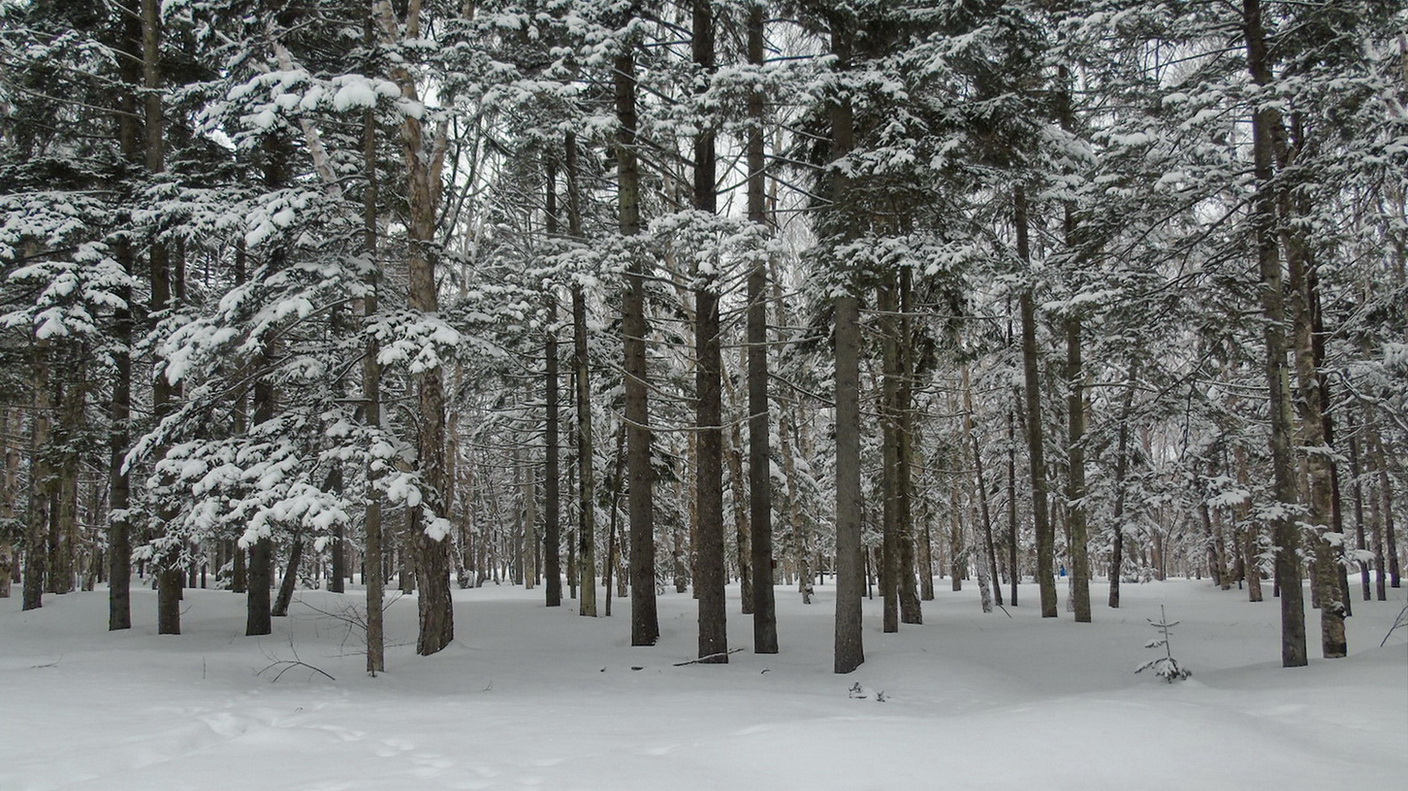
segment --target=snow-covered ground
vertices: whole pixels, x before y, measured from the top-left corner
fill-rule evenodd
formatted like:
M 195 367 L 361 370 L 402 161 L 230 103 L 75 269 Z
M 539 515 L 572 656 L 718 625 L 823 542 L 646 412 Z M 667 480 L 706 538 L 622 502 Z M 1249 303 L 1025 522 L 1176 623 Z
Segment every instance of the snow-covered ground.
M 1402 588 L 1385 603 L 1356 601 L 1349 624 L 1350 658 L 1289 670 L 1280 668 L 1277 603 L 1248 604 L 1242 591 L 1217 591 L 1203 580 L 1126 585 L 1120 611 L 1104 607 L 1105 586 L 1094 586 L 1095 624 L 1037 618 L 1035 586 L 1022 586 L 1022 606 L 983 615 L 973 586 L 952 593 L 944 580 L 921 625 L 882 635 L 878 601 L 866 601 L 866 663 L 850 676 L 831 673 L 833 589 L 823 587 L 810 607 L 789 590 L 778 588 L 780 655 L 733 654 L 729 665 L 675 665 L 695 656 L 695 604 L 688 595 L 664 594 L 660 601 L 662 640 L 653 648 L 629 647 L 628 602 L 617 599 L 615 617 L 591 619 L 541 605 L 542 591 L 496 586 L 455 592 L 458 640 L 436 657 L 414 657 L 414 599 L 397 600 L 388 610 L 388 674 L 367 678 L 358 635 L 334 615 L 361 598 L 306 590 L 268 638 L 244 638 L 243 598 L 227 592 L 188 590 L 181 636 L 156 636 L 154 593 L 134 590 L 134 630 L 107 633 L 105 592 L 47 596 L 43 609 L 21 614 L 19 598 L 0 600 L 0 791 L 222 789 L 731 789 L 1218 789 L 1403 788 L 1408 774 L 1408 628 L 1379 645 L 1405 603 Z M 1177 685 L 1132 670 L 1158 653 L 1145 647 L 1162 603 L 1174 621 L 1173 654 L 1195 674 Z M 739 615 L 733 589 L 729 625 L 733 647 L 751 645 L 751 617 Z M 275 681 L 282 661 L 298 659 L 335 677 L 294 666 Z M 1318 656 L 1318 615 L 1308 616 L 1312 658 Z M 847 694 L 858 681 L 868 696 Z

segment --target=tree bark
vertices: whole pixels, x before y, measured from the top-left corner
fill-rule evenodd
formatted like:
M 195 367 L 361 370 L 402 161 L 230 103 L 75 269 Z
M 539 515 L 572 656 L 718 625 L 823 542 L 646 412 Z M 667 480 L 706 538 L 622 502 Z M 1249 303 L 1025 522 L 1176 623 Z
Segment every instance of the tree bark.
M 272 610 L 271 591 L 273 580 L 274 547 L 272 538 L 267 535 L 260 535 L 249 546 L 246 637 L 272 634 Z M 258 426 L 272 419 L 276 411 L 276 394 L 272 383 L 262 378 L 255 382 L 253 400 L 253 425 Z M 264 356 L 269 357 L 267 350 Z
M 899 602 L 901 623 L 917 625 L 923 623 L 921 598 L 915 571 L 916 557 L 913 514 L 914 486 L 912 459 L 915 431 L 915 412 L 913 402 L 914 361 L 911 323 L 913 270 L 907 267 L 901 270 L 899 278 L 899 315 L 898 329 L 901 342 L 899 364 L 900 376 L 896 393 L 896 516 L 899 550 Z
M 286 617 L 297 582 L 298 568 L 302 560 L 304 545 L 302 537 L 296 534 L 293 539 L 284 573 L 274 602 L 271 609 L 271 617 Z
M 54 477 L 49 457 L 53 399 L 50 381 L 49 341 L 36 339 L 33 344 L 31 420 L 30 424 L 29 510 L 26 526 L 22 597 L 22 612 L 42 607 L 42 597 L 48 572 L 46 544 L 47 534 L 52 514 Z
M 366 593 L 366 671 L 372 676 L 385 671 L 383 607 L 385 579 L 381 495 L 376 485 L 379 475 L 377 462 L 369 458 L 366 470 L 366 492 L 365 496 L 363 577 Z M 363 195 L 363 252 L 369 265 L 366 270 L 367 290 L 360 306 L 363 320 L 371 323 L 378 315 L 378 230 L 377 123 L 374 111 L 369 109 L 363 115 L 363 165 L 366 182 Z M 361 369 L 362 421 L 368 427 L 379 429 L 381 422 L 379 344 L 372 333 L 365 336 Z M 368 23 L 368 45 L 371 37 Z
M 562 597 L 560 545 L 561 539 L 560 492 L 559 385 L 558 301 L 555 289 L 548 297 L 548 324 L 545 341 L 545 438 L 543 571 L 545 588 L 545 604 L 549 607 L 560 607 Z M 549 159 L 546 169 L 546 230 L 550 238 L 558 233 L 557 172 L 555 160 Z
M 1108 606 L 1117 610 L 1120 605 L 1120 589 L 1124 552 L 1124 516 L 1126 500 L 1126 483 L 1128 467 L 1128 453 L 1129 423 L 1132 417 L 1134 398 L 1140 365 L 1139 358 L 1133 357 L 1129 365 L 1127 379 L 1117 430 L 1116 452 L 1113 484 L 1115 493 L 1112 516 L 1113 532 L 1112 551 L 1110 561 Z
M 1041 613 L 1043 618 L 1057 617 L 1057 594 L 1054 576 L 1054 529 L 1049 515 L 1047 497 L 1047 476 L 1045 464 L 1036 337 L 1036 319 L 1033 293 L 1034 285 L 1030 285 L 1019 295 L 1028 453 L 1031 475 L 1037 562 L 1036 574 L 1040 593 Z M 1025 262 L 1030 262 L 1027 201 L 1024 188 L 1018 186 L 1014 194 L 1014 217 L 1019 257 Z
M 898 523 L 899 469 L 898 428 L 899 346 L 901 342 L 897 327 L 897 305 L 894 282 L 887 282 L 877 286 L 876 296 L 882 363 L 880 404 L 882 473 L 881 478 L 881 560 L 879 566 L 879 580 L 882 602 L 882 630 L 886 633 L 899 632 L 899 530 Z
M 976 495 L 979 507 L 979 514 L 983 525 L 985 558 L 978 561 L 980 565 L 985 563 L 988 567 L 992 593 L 998 606 L 1003 606 L 1003 597 L 999 578 L 997 554 L 995 546 L 991 513 L 988 498 L 988 488 L 983 466 L 981 449 L 974 428 L 971 380 L 968 364 L 964 363 L 961 368 L 961 381 L 963 393 L 963 430 L 966 440 L 965 444 L 971 451 L 978 486 Z
M 1072 564 L 1071 595 L 1074 608 L 1074 621 L 1088 624 L 1091 620 L 1091 607 L 1089 591 L 1090 567 L 1087 544 L 1085 462 L 1086 406 L 1084 392 L 1085 373 L 1081 353 L 1081 322 L 1079 316 L 1071 315 L 1066 320 L 1068 407 L 1068 464 L 1069 468 L 1067 496 L 1069 539 Z
M 859 366 L 861 339 L 858 299 L 850 272 L 842 272 L 843 286 L 834 301 L 835 325 L 836 559 L 836 597 L 834 673 L 851 673 L 864 662 L 861 607 L 866 578 L 864 557 L 861 543 L 862 529 Z M 846 157 L 855 146 L 854 114 L 851 97 L 841 88 L 828 106 L 831 125 L 831 158 L 834 163 Z M 842 75 L 851 69 L 853 24 L 842 11 L 831 20 L 831 50 L 837 61 L 836 68 Z M 849 180 L 840 169 L 832 170 L 830 187 L 833 206 L 840 208 L 849 198 Z
M 627 443 L 629 487 L 628 506 L 632 600 L 632 646 L 653 646 L 660 636 L 655 587 L 655 562 L 653 496 L 654 475 L 651 466 L 651 436 L 647 385 L 648 377 L 645 339 L 649 330 L 645 315 L 645 262 L 640 255 L 631 256 L 622 310 L 622 332 L 624 336 L 625 418 L 628 426 Z M 637 121 L 634 43 L 628 41 L 614 59 L 615 103 L 618 123 L 617 138 L 619 232 L 626 238 L 640 234 L 640 178 L 636 149 Z
M 1285 329 L 1286 315 L 1282 272 L 1277 235 L 1277 210 L 1274 180 L 1277 144 L 1274 137 L 1284 134 L 1279 111 L 1271 107 L 1258 107 L 1252 117 L 1254 176 L 1257 188 L 1253 206 L 1253 222 L 1257 240 L 1262 310 L 1265 321 L 1263 332 L 1269 397 L 1274 494 L 1282 512 L 1272 522 L 1277 549 L 1276 568 L 1281 596 L 1282 660 L 1284 668 L 1307 665 L 1301 568 L 1298 554 L 1301 542 L 1295 517 L 1298 501 L 1292 440 L 1293 436 L 1292 397 L 1290 392 Z M 1260 0 L 1243 0 L 1243 22 L 1249 72 L 1254 83 L 1259 86 L 1271 85 L 1271 72 L 1261 14 Z
M 1009 408 L 1007 414 L 1007 451 L 1006 478 L 1010 598 L 1010 602 L 1013 607 L 1018 606 L 1018 593 L 1021 574 L 1019 563 L 1019 536 L 1017 513 L 1016 484 L 1016 437 L 1014 408 L 1019 398 L 1014 398 L 1014 406 Z
M 771 455 L 769 428 L 770 410 L 768 391 L 767 305 L 765 299 L 767 284 L 766 258 L 760 253 L 749 274 L 747 288 L 748 301 L 746 338 L 748 347 L 747 371 L 749 416 L 749 504 L 752 574 L 754 652 L 764 654 L 777 653 L 779 649 L 776 620 L 772 506 Z M 750 92 L 748 100 L 749 126 L 746 145 L 748 172 L 747 202 L 749 221 L 761 226 L 767 224 L 765 152 L 763 135 L 764 97 L 761 89 Z M 762 4 L 749 7 L 747 27 L 747 55 L 750 65 L 761 68 L 765 61 L 765 22 Z
M 698 441 L 695 491 L 698 513 L 695 589 L 698 599 L 698 650 L 701 663 L 726 663 L 728 657 L 726 620 L 723 485 L 720 319 L 717 273 L 717 261 L 708 275 L 695 271 L 696 428 Z M 695 210 L 712 216 L 717 210 L 714 132 L 702 127 L 694 138 L 693 194 Z M 692 0 L 694 66 L 706 76 L 713 72 L 715 60 L 714 23 L 711 0 Z

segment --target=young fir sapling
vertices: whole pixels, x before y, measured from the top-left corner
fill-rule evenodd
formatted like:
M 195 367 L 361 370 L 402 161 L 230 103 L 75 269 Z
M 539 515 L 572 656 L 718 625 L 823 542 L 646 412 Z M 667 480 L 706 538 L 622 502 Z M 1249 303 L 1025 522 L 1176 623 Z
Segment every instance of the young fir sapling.
M 1149 660 L 1136 669 L 1136 674 L 1148 669 L 1153 669 L 1155 675 L 1170 683 L 1188 678 L 1193 673 L 1189 669 L 1182 667 L 1172 655 L 1170 643 L 1171 629 L 1180 622 L 1168 622 L 1161 604 L 1161 618 L 1157 622 L 1147 618 L 1148 622 L 1160 632 L 1161 637 L 1147 642 L 1146 648 L 1165 647 L 1165 656 Z

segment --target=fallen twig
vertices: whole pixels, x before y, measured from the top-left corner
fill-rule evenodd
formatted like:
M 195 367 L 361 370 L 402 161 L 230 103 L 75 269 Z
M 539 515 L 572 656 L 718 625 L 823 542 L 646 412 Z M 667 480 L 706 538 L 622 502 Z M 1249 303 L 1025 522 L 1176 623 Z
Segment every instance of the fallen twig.
M 280 668 L 278 672 L 272 677 L 272 682 L 276 682 L 287 672 L 296 667 L 302 667 L 322 675 L 330 680 L 335 681 L 335 678 L 321 669 L 299 660 L 280 660 L 270 664 L 255 674 L 261 677 L 265 672 L 275 668 Z
M 676 663 L 672 666 L 679 667 L 703 663 L 710 663 L 714 660 L 725 658 L 729 655 L 743 651 L 743 648 L 737 648 L 723 652 L 719 652 L 683 662 Z

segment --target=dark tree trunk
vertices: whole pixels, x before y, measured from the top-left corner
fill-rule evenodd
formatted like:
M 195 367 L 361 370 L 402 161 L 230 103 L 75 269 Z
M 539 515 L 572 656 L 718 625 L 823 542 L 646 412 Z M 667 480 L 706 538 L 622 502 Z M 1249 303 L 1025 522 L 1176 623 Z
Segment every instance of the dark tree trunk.
M 1366 529 L 1365 506 L 1358 439 L 1352 409 L 1346 409 L 1350 473 L 1352 485 L 1355 527 L 1356 549 L 1362 553 L 1370 550 Z M 1372 600 L 1372 594 L 1369 563 L 1362 559 L 1357 563 L 1361 579 L 1361 590 L 1363 602 Z
M 983 527 L 984 548 L 986 557 L 978 562 L 987 564 L 990 570 L 990 582 L 996 605 L 1000 607 L 1004 604 L 999 575 L 998 561 L 994 538 L 992 518 L 990 509 L 988 488 L 983 465 L 981 447 L 974 429 L 972 392 L 970 372 L 966 362 L 961 369 L 961 381 L 963 393 L 963 429 L 972 455 L 978 487 L 976 495 Z
M 655 588 L 655 559 L 653 493 L 654 474 L 651 468 L 651 437 L 647 383 L 645 295 L 645 260 L 634 255 L 628 270 L 628 287 L 623 299 L 622 331 L 624 336 L 625 416 L 628 427 L 628 519 L 630 527 L 630 561 L 632 596 L 632 646 L 653 646 L 660 636 Z M 614 89 L 618 124 L 617 139 L 619 231 L 624 236 L 634 236 L 640 233 L 640 179 L 636 148 L 637 122 L 635 64 L 632 41 L 615 58 Z
M 1019 539 L 1016 492 L 1016 444 L 1015 417 L 1013 409 L 1009 408 L 1007 415 L 1007 453 L 1006 476 L 1007 512 L 1010 594 L 1010 603 L 1014 607 L 1018 606 L 1018 591 L 1021 576 L 1019 562 Z
M 160 46 L 161 38 L 160 12 L 157 0 L 141 0 L 142 64 L 144 94 L 145 160 L 147 171 L 154 176 L 165 172 L 164 113 L 161 90 Z M 180 567 L 181 541 L 171 540 L 155 564 L 158 581 L 158 634 L 179 634 L 182 576 Z M 150 248 L 151 314 L 156 321 L 174 307 L 171 267 L 167 248 L 163 242 L 152 240 Z M 170 413 L 174 405 L 174 392 L 163 372 L 159 371 L 153 384 L 153 410 L 158 419 Z M 168 506 L 161 506 L 161 517 L 168 519 L 176 515 Z
M 558 300 L 555 292 L 548 297 L 548 322 L 545 345 L 545 443 L 543 565 L 546 607 L 561 607 L 562 594 L 560 544 L 561 538 L 560 495 L 559 383 L 558 338 Z M 556 162 L 549 159 L 546 170 L 546 231 L 550 237 L 558 234 L 557 177 Z
M 36 340 L 33 345 L 31 426 L 30 430 L 29 513 L 26 521 L 25 558 L 23 573 L 22 611 L 41 608 L 47 573 L 47 534 L 52 515 L 54 478 L 49 453 L 53 400 L 50 378 L 49 350 L 50 344 L 47 340 Z
M 1054 529 L 1048 511 L 1047 483 L 1040 398 L 1035 306 L 1032 285 L 1028 287 L 1019 297 L 1028 450 L 1032 484 L 1033 512 L 1037 558 L 1036 578 L 1039 585 L 1042 618 L 1057 617 L 1057 594 L 1054 576 Z M 1029 263 L 1027 199 L 1023 187 L 1017 187 L 1014 196 L 1014 217 L 1019 258 Z
M 698 441 L 695 491 L 698 515 L 695 591 L 698 596 L 698 654 L 703 662 L 726 663 L 728 658 L 725 589 L 727 579 L 724 546 L 722 412 L 720 322 L 717 276 L 703 277 L 696 271 L 695 304 L 696 336 L 696 428 Z M 711 215 L 717 211 L 714 131 L 704 128 L 695 136 L 693 186 L 695 209 Z M 713 71 L 715 59 L 714 22 L 710 0 L 693 0 L 692 8 L 694 64 L 707 75 Z
M 899 366 L 901 375 L 896 393 L 897 402 L 896 443 L 897 450 L 896 469 L 896 514 L 899 548 L 899 602 L 901 623 L 922 625 L 922 604 L 915 571 L 916 559 L 913 513 L 913 494 L 914 488 L 912 464 L 915 429 L 915 412 L 913 406 L 914 357 L 910 316 L 912 309 L 912 269 L 906 268 L 901 271 L 899 279 L 899 302 L 900 316 L 898 328 L 901 340 Z
M 856 284 L 849 281 L 834 302 L 835 322 L 836 560 L 836 596 L 834 673 L 851 673 L 864 662 L 862 630 L 862 598 L 866 582 L 865 563 L 861 542 L 862 528 L 859 369 L 861 338 L 859 319 L 859 301 L 855 294 Z M 829 108 L 831 127 L 831 159 L 843 159 L 855 146 L 854 114 L 851 99 L 847 94 L 832 98 Z M 852 51 L 852 23 L 840 13 L 832 20 L 831 49 L 837 60 L 836 68 L 843 73 L 849 71 Z M 834 206 L 838 208 L 849 198 L 848 177 L 838 171 L 833 173 L 830 188 Z M 851 279 L 851 273 L 842 273 L 842 278 Z
M 767 285 L 767 260 L 760 254 L 749 274 L 747 288 L 748 301 L 746 338 L 748 346 L 747 367 L 748 394 L 749 500 L 751 566 L 753 579 L 752 600 L 754 652 L 764 654 L 777 653 L 779 649 L 776 623 L 771 474 L 770 413 L 768 390 L 767 306 L 765 296 Z M 747 203 L 749 221 L 760 226 L 767 225 L 766 200 L 766 163 L 763 131 L 764 97 L 762 89 L 751 91 L 748 98 L 749 125 L 746 144 L 748 172 Z M 765 22 L 763 6 L 756 4 L 749 8 L 747 27 L 747 55 L 749 63 L 760 68 L 765 63 Z
M 15 521 L 20 463 L 20 452 L 9 439 L 22 431 L 21 421 L 12 421 L 13 409 L 0 406 L 0 446 L 3 450 L 0 460 L 4 467 L 0 469 L 0 518 Z M 14 573 L 18 571 L 14 546 L 8 538 L 0 538 L 0 598 L 10 598 Z
M 301 536 L 295 535 L 290 550 L 288 561 L 274 602 L 270 612 L 273 617 L 283 617 L 287 616 L 292 597 L 297 584 L 298 570 L 303 555 L 304 543 Z
M 339 522 L 334 528 L 330 545 L 331 565 L 330 574 L 325 588 L 330 592 L 341 593 L 345 591 L 344 583 L 346 574 L 346 561 L 345 526 Z M 332 492 L 343 493 L 343 479 L 341 467 L 337 466 L 328 474 L 327 485 L 328 490 Z M 320 561 L 315 561 L 315 565 L 321 566 Z
M 593 429 L 585 295 L 581 284 L 574 284 L 572 290 L 574 341 L 573 376 L 575 387 L 576 433 L 579 525 L 576 532 L 575 565 L 577 572 L 576 586 L 579 598 L 578 612 L 580 616 L 597 617 L 595 567 L 595 508 L 596 482 L 593 462 L 594 434 Z M 569 233 L 576 239 L 580 234 L 577 151 L 575 135 L 569 133 L 566 142 L 567 173 L 569 197 Z
M 1084 393 L 1085 374 L 1081 354 L 1081 322 L 1078 316 L 1069 316 L 1066 325 L 1067 359 L 1066 364 L 1069 393 L 1068 408 L 1068 464 L 1069 468 L 1067 497 L 1069 538 L 1072 564 L 1072 586 L 1071 593 L 1075 622 L 1087 623 L 1091 622 L 1091 607 L 1089 591 L 1090 567 L 1087 544 L 1085 462 L 1086 407 Z
M 330 548 L 331 560 L 329 575 L 326 588 L 329 592 L 338 593 L 344 593 L 347 572 L 346 563 L 347 556 L 345 528 L 341 523 L 335 527 Z
M 272 609 L 271 590 L 273 583 L 274 546 L 271 536 L 264 535 L 257 538 L 249 547 L 246 636 L 269 635 L 272 631 L 271 613 Z M 256 426 L 273 418 L 276 408 L 275 390 L 272 383 L 262 379 L 255 384 L 253 400 L 253 421 Z
M 880 410 L 882 471 L 881 476 L 881 557 L 878 574 L 882 601 L 882 630 L 886 633 L 899 632 L 899 575 L 900 571 L 898 515 L 899 477 L 898 419 L 899 351 L 901 340 L 898 335 L 897 316 L 898 309 L 894 283 L 888 282 L 877 287 L 876 295 L 882 363 Z
M 374 486 L 379 473 L 369 462 L 366 472 L 368 488 L 364 515 L 363 581 L 366 592 L 366 671 L 373 676 L 385 670 L 383 607 L 385 579 L 381 496 Z M 366 182 L 363 195 L 362 251 L 372 261 L 376 260 L 378 244 L 377 122 L 375 112 L 369 109 L 363 114 L 363 166 Z M 380 427 L 381 419 L 379 345 L 374 335 L 368 334 L 365 340 L 361 368 L 362 422 L 367 426 Z M 367 275 L 367 292 L 360 305 L 363 319 L 370 322 L 378 313 L 378 268 L 370 268 Z M 371 47 L 373 27 L 369 18 L 366 23 L 366 44 Z
M 1133 358 L 1130 362 L 1117 431 L 1117 442 L 1113 485 L 1116 490 L 1112 516 L 1113 535 L 1109 574 L 1109 607 L 1118 609 L 1120 605 L 1120 587 L 1124 553 L 1124 517 L 1126 498 L 1125 486 L 1128 468 L 1128 440 L 1139 367 L 1139 358 Z
M 109 630 L 131 628 L 131 525 L 128 513 L 131 504 L 130 479 L 122 465 L 131 443 L 131 347 L 134 329 L 131 307 L 132 295 L 130 286 L 125 285 L 117 291 L 124 304 L 115 308 L 113 316 L 114 368 L 109 414 L 109 527 L 108 532 Z M 142 30 L 139 5 L 128 0 L 122 4 L 121 31 L 118 49 L 123 55 L 118 65 L 123 87 L 117 97 L 119 147 L 125 160 L 133 165 L 141 161 L 137 98 L 142 81 Z M 129 277 L 134 274 L 136 257 L 130 241 L 123 239 L 115 244 L 115 258 Z

